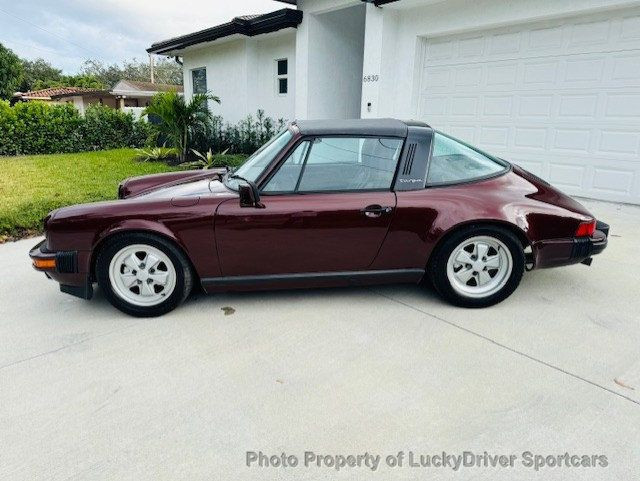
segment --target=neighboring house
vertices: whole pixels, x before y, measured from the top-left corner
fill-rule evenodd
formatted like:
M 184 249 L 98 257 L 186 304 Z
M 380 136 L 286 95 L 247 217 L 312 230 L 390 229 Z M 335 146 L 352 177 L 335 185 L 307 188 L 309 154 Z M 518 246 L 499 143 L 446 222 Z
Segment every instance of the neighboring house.
M 59 98 L 66 96 L 81 96 L 84 94 L 90 94 L 98 91 L 98 89 L 74 87 L 56 87 L 26 92 L 19 92 L 15 93 L 11 101 L 13 103 L 19 102 L 38 101 L 48 103 L 60 103 Z
M 53 88 L 23 93 L 17 93 L 14 97 L 14 101 L 30 101 L 37 100 L 52 103 L 72 103 L 82 114 L 89 105 L 100 104 L 113 108 L 134 113 L 134 115 L 139 116 L 155 94 L 172 90 L 182 93 L 184 89 L 179 85 L 160 84 L 148 82 L 121 80 L 113 88 L 108 90 L 71 87 Z
M 239 17 L 219 26 L 152 45 L 148 52 L 183 58 L 185 93 L 209 90 L 221 97 L 222 105 L 212 107 L 231 122 L 263 108 L 269 116 L 292 118 L 398 117 L 419 119 L 527 168 L 574 195 L 640 204 L 640 0 L 509 0 L 382 0 L 364 3 L 357 0 L 297 0 L 297 10 L 285 9 L 259 16 Z

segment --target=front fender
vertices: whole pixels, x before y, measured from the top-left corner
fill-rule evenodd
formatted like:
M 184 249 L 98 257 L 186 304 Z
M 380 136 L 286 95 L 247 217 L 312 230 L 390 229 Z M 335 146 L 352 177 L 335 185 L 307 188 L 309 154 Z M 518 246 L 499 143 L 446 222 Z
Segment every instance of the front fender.
M 93 241 L 92 250 L 95 251 L 106 238 L 119 233 L 134 231 L 139 231 L 159 234 L 170 239 L 186 251 L 186 247 L 170 229 L 160 222 L 151 220 L 141 219 L 124 219 L 109 226 L 105 229 L 97 233 Z
M 221 177 L 226 171 L 225 167 L 218 169 L 191 170 L 156 174 L 128 178 L 121 182 L 118 188 L 118 199 L 124 199 L 150 192 L 159 187 L 166 187 L 179 184 L 188 181 L 208 178 Z

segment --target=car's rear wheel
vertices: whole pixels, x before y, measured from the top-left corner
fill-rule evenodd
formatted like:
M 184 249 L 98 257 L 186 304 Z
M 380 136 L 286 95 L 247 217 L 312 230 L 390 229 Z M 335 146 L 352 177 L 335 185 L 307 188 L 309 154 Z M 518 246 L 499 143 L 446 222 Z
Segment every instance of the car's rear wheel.
M 519 284 L 525 268 L 525 259 L 522 245 L 516 236 L 506 229 L 495 226 L 470 227 L 448 236 L 435 252 L 429 265 L 429 274 L 434 286 L 441 296 L 455 305 L 466 307 L 486 307 L 502 301 L 512 294 Z
M 189 263 L 182 251 L 168 241 L 160 237 L 144 233 L 133 233 L 120 235 L 109 239 L 100 251 L 96 263 L 96 275 L 100 287 L 111 304 L 125 313 L 139 317 L 152 317 L 164 314 L 172 310 L 185 300 L 192 288 L 193 278 Z

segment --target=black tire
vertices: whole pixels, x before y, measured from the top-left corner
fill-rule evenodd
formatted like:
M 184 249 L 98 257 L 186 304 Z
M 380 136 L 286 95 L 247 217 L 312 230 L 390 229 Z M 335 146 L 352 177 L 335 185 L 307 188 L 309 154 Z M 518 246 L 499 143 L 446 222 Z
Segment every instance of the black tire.
M 112 305 L 124 313 L 137 317 L 156 317 L 168 313 L 178 306 L 188 297 L 193 285 L 194 278 L 189 261 L 183 252 L 171 242 L 159 236 L 151 234 L 137 232 L 119 234 L 107 240 L 100 250 L 96 262 L 96 277 L 101 290 Z M 150 306 L 140 306 L 129 302 L 115 292 L 112 287 L 109 275 L 109 266 L 114 256 L 122 249 L 132 244 L 143 244 L 151 246 L 163 252 L 172 263 L 176 273 L 176 282 L 172 293 L 160 303 Z
M 511 295 L 519 285 L 525 269 L 525 257 L 522 244 L 514 234 L 505 228 L 494 226 L 475 226 L 471 225 L 448 236 L 436 249 L 431 256 L 427 271 L 435 290 L 447 301 L 457 306 L 475 308 L 487 307 L 499 303 Z M 512 269 L 505 284 L 496 292 L 485 297 L 469 297 L 461 294 L 453 287 L 447 275 L 447 265 L 449 258 L 455 249 L 464 241 L 477 236 L 489 236 L 501 241 L 508 249 L 511 255 L 512 263 Z

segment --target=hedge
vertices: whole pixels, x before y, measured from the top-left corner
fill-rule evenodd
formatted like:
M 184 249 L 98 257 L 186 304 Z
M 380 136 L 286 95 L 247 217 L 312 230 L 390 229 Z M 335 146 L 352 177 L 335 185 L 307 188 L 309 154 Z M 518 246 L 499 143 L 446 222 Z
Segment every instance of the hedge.
M 0 101 L 0 155 L 64 153 L 144 146 L 152 132 L 152 127 L 143 120 L 135 120 L 132 115 L 99 105 L 94 105 L 87 108 L 83 117 L 72 104 L 48 104 L 41 102 L 25 102 L 10 106 L 8 102 Z

